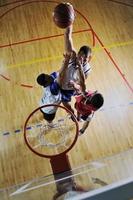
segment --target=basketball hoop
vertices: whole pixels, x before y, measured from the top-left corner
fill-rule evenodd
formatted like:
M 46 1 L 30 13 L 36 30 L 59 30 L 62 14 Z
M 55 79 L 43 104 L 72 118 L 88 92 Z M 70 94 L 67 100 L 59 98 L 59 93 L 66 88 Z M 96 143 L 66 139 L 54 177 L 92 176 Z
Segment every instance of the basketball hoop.
M 27 145 L 31 151 L 38 155 L 42 157 L 50 158 L 64 154 L 65 154 L 72 149 L 72 148 L 76 142 L 78 137 L 78 130 L 79 132 L 78 124 L 77 120 L 73 113 L 66 108 L 62 106 L 54 104 L 49 104 L 37 108 L 29 115 L 25 123 L 24 128 L 24 138 Z M 45 119 L 43 119 L 40 109 L 44 108 L 48 110 L 49 109 L 53 107 L 53 106 L 57 108 L 57 111 L 54 119 L 52 125 L 48 123 Z
M 69 132 L 67 130 L 65 126 L 66 126 L 66 121 L 68 121 L 67 117 L 71 118 L 69 117 L 72 117 L 68 114 L 65 118 L 62 118 L 58 120 L 58 123 L 55 123 L 50 126 L 50 125 L 45 123 L 40 129 L 40 132 L 38 136 L 40 143 L 43 147 L 43 145 L 45 146 L 53 148 L 56 147 L 63 145 L 65 145 L 66 142 L 69 136 Z M 50 142 L 47 138 L 47 134 L 50 134 L 50 131 L 55 132 L 58 134 L 58 139 L 59 137 L 58 141 Z M 43 121 L 42 124 L 44 123 Z

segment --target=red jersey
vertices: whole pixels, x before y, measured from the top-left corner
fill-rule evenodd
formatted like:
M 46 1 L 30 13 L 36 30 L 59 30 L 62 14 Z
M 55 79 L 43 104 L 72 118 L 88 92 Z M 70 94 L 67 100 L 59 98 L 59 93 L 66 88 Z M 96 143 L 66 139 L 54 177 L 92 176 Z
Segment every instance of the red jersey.
M 84 98 L 83 95 L 77 95 L 79 96 L 75 96 L 76 100 L 75 107 L 78 113 L 79 113 L 84 116 L 88 115 L 88 116 L 93 113 L 96 109 L 90 104 L 91 105 L 87 104 L 84 104 L 86 100 L 85 96 Z M 86 96 L 90 96 L 94 93 L 92 91 L 88 91 Z

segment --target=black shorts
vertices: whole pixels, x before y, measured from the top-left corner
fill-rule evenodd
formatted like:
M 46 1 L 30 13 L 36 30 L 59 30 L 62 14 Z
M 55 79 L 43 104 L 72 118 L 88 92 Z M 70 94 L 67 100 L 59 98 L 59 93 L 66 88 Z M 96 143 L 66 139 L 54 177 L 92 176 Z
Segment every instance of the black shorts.
M 57 113 L 50 114 L 44 113 L 40 108 L 41 113 L 42 112 L 44 119 L 48 121 L 52 121 L 55 117 L 55 114 Z
M 60 92 L 61 90 L 62 98 L 62 102 L 70 102 L 71 101 L 71 97 L 74 95 L 75 91 L 73 90 L 65 90 L 61 89 Z

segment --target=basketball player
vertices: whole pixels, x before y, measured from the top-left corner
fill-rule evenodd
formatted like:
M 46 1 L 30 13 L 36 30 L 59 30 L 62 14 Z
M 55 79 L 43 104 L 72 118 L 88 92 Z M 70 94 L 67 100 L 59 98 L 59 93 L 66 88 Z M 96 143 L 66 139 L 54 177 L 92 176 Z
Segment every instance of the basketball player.
M 60 104 L 61 102 L 61 96 L 59 86 L 57 82 L 56 81 L 57 76 L 57 72 L 53 72 L 51 75 L 45 74 L 40 74 L 37 78 L 37 83 L 42 86 L 43 86 L 43 89 L 44 93 L 42 99 L 41 97 L 40 106 L 41 106 L 49 104 Z M 52 122 L 55 117 L 57 107 L 53 106 L 49 106 L 51 107 L 45 107 L 40 109 L 43 114 L 44 119 L 48 121 L 49 123 L 53 123 Z
M 91 120 L 94 115 L 94 112 L 98 110 L 103 104 L 104 103 L 104 99 L 102 95 L 103 94 L 98 93 L 97 91 L 93 92 L 92 91 L 88 91 L 88 93 L 87 91 L 84 97 L 81 93 L 81 95 L 75 96 L 76 101 L 75 106 L 75 107 L 77 111 L 77 117 L 78 121 L 84 121 L 82 128 L 81 127 L 79 135 L 82 135 L 85 131 L 89 125 L 89 124 Z
M 74 92 L 73 84 L 71 84 L 71 82 L 75 82 L 77 84 L 81 86 L 81 89 L 84 95 L 86 89 L 85 82 L 86 77 L 87 79 L 89 72 L 90 74 L 91 68 L 89 62 L 91 58 L 91 48 L 88 46 L 82 46 L 77 53 L 75 49 L 74 49 L 72 37 L 72 30 L 73 28 L 71 24 L 70 26 L 66 28 L 64 35 L 65 47 L 65 54 L 72 54 L 69 62 L 67 66 L 66 64 L 66 67 L 63 66 L 60 71 L 61 83 L 61 91 L 63 95 L 64 93 L 64 98 L 62 98 L 62 102 L 66 108 L 71 109 L 71 105 L 69 103 L 71 100 L 71 98 L 75 91 Z
M 61 85 L 60 81 L 62 80 L 56 77 L 60 77 L 60 73 L 58 72 L 53 72 L 51 75 L 45 74 L 44 73 L 39 75 L 37 78 L 37 83 L 42 86 L 43 86 L 43 93 L 44 91 L 43 97 L 42 97 L 40 102 L 40 106 L 51 104 L 55 104 L 59 105 L 62 101 L 62 98 L 64 98 L 64 94 L 61 93 L 60 85 Z M 51 106 L 42 108 L 41 107 L 41 111 L 43 114 L 44 119 L 48 121 L 49 125 L 51 124 L 52 127 L 52 122 L 55 117 L 56 112 L 58 107 L 56 106 Z M 63 66 L 65 69 L 68 64 L 71 56 L 70 54 L 67 54 L 63 57 L 65 57 L 62 68 Z M 74 110 L 70 107 L 69 109 L 74 113 Z M 70 94 L 69 93 L 67 97 L 69 97 Z

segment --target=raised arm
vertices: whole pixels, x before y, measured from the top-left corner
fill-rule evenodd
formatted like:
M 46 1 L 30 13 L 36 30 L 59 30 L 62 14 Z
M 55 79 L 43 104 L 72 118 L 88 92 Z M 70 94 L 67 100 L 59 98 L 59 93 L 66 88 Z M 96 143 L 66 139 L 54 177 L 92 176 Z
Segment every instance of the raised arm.
M 79 135 L 82 135 L 85 131 L 89 125 L 94 115 L 94 112 L 92 112 L 88 117 L 86 121 L 84 122 L 82 127 L 79 132 Z
M 72 51 L 75 51 L 73 44 L 72 35 L 73 26 L 71 24 L 70 26 L 66 28 L 64 35 L 65 48 L 65 52 L 68 53 Z
M 64 83 L 65 78 L 67 69 L 69 62 L 69 61 L 71 57 L 71 53 L 68 53 L 64 55 L 64 61 L 63 61 L 61 69 L 59 71 L 59 75 L 57 79 L 57 81 L 61 88 L 62 88 L 62 86 Z

